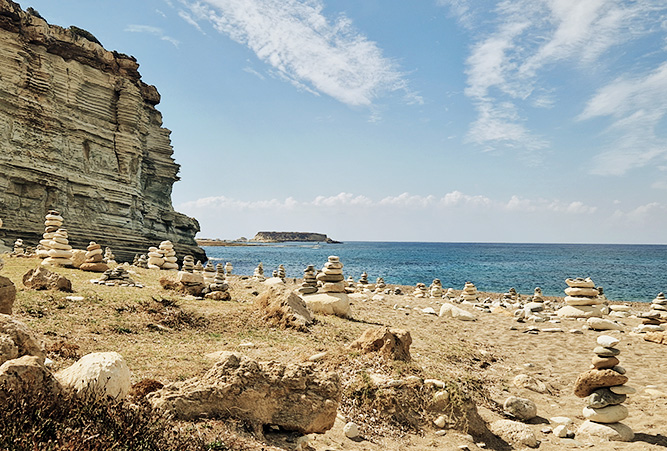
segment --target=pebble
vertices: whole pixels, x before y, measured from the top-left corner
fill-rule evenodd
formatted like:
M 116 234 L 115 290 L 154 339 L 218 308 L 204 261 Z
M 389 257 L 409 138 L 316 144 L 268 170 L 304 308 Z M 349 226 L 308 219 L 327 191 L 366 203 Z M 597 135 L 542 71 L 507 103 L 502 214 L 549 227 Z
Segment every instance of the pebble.
M 442 429 L 446 426 L 447 422 L 447 417 L 443 415 L 440 415 L 434 420 L 434 424 L 438 427 Z
M 350 422 L 346 423 L 343 429 L 345 436 L 351 439 L 354 439 L 359 437 L 359 430 L 357 424 L 353 422 Z
M 616 348 L 608 347 L 598 346 L 594 348 L 593 352 L 599 356 L 602 357 L 611 357 L 620 354 L 620 350 Z
M 545 328 L 541 330 L 543 331 L 541 332 L 551 332 L 556 333 L 561 332 L 561 333 L 565 331 L 561 328 Z
M 611 348 L 618 344 L 620 341 L 619 339 L 608 335 L 602 335 L 597 338 L 597 344 L 603 347 L 610 348 Z
M 636 389 L 630 386 L 626 385 L 617 385 L 619 386 L 614 386 L 610 387 L 610 390 L 614 393 L 619 394 L 623 394 L 627 395 L 636 393 Z
M 552 417 L 550 418 L 550 422 L 558 424 L 567 425 L 572 423 L 572 420 L 568 417 L 556 416 L 558 417 Z
M 567 438 L 568 433 L 567 426 L 565 425 L 558 425 L 560 426 L 556 426 L 553 430 L 554 435 L 560 438 Z
M 329 354 L 327 353 L 329 352 L 326 351 L 316 354 L 313 355 L 308 358 L 308 360 L 313 362 L 316 361 L 322 360 L 324 358 Z

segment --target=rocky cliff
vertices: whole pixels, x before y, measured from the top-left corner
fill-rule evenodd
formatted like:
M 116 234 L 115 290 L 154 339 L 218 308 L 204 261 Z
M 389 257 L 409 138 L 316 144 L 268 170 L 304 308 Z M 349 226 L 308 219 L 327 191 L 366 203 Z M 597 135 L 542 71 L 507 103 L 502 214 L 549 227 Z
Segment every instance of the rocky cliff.
M 263 231 L 258 233 L 249 241 L 254 242 L 317 242 L 340 243 L 327 237 L 326 234 L 307 232 L 271 232 Z
M 204 251 L 195 244 L 194 236 L 200 228 L 196 220 L 174 211 L 171 202 L 171 193 L 179 168 L 172 158 L 170 131 L 162 127 L 162 115 L 155 107 L 161 99 L 157 89 L 141 81 L 137 62 L 133 57 L 105 50 L 90 33 L 76 27 L 64 28 L 49 24 L 34 11 L 23 12 L 18 4 L 8 0 L 0 0 L 0 216 L 5 222 L 0 234 L 7 244 L 20 237 L 29 245 L 36 245 L 43 231 L 44 214 L 50 209 L 60 210 L 72 244 L 81 249 L 91 240 L 112 248 L 118 260 L 125 261 L 166 239 L 173 241 L 178 255 L 193 254 L 196 259 L 205 260 Z

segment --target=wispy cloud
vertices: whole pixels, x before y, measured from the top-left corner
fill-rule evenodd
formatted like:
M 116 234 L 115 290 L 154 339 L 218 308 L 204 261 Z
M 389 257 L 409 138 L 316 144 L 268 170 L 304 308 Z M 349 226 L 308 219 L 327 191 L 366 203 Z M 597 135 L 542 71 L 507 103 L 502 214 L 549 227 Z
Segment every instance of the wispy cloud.
M 203 34 L 206 34 L 201 27 L 197 21 L 187 12 L 183 10 L 179 10 L 178 13 L 179 17 L 180 17 L 189 24 L 196 28 L 197 30 Z
M 158 37 L 159 39 L 170 43 L 176 47 L 178 47 L 180 43 L 178 40 L 165 34 L 164 30 L 158 27 L 153 26 L 145 25 L 130 24 L 123 30 L 127 32 L 149 34 Z
M 601 64 L 610 64 L 618 56 L 610 51 L 637 39 L 656 33 L 665 33 L 664 19 L 667 9 L 664 1 L 650 0 L 625 1 L 619 0 L 498 0 L 492 10 L 487 3 L 462 0 L 437 0 L 438 4 L 446 6 L 462 25 L 480 36 L 472 46 L 466 62 L 467 85 L 465 92 L 477 109 L 478 116 L 469 129 L 467 140 L 490 149 L 509 147 L 532 151 L 550 147 L 548 141 L 531 130 L 527 123 L 531 108 L 553 107 L 558 101 L 558 93 L 554 87 L 544 83 L 548 76 L 563 70 L 599 70 Z M 584 117 L 593 117 L 594 111 L 605 103 L 605 96 L 624 97 L 611 91 L 615 88 L 624 88 L 619 82 L 590 102 Z M 648 112 L 645 121 L 655 120 L 655 116 Z M 649 94 L 648 81 L 644 87 Z M 615 167 L 624 166 L 620 161 Z M 654 108 L 658 102 L 652 102 Z
M 215 29 L 251 49 L 259 59 L 268 64 L 283 77 L 298 86 L 305 86 L 312 92 L 323 93 L 351 106 L 370 106 L 382 95 L 393 92 L 401 92 L 413 101 L 420 98 L 410 91 L 404 74 L 400 71 L 396 62 L 384 56 L 379 46 L 355 29 L 350 19 L 343 15 L 331 18 L 324 15 L 322 0 L 206 0 L 194 2 L 185 1 L 193 20 L 211 22 Z

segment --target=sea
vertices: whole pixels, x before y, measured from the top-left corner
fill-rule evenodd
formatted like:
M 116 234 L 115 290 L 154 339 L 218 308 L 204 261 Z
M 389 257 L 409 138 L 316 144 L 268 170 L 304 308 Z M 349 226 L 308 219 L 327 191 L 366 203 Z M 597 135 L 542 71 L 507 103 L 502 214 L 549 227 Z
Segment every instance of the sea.
M 365 270 L 371 283 L 382 276 L 387 284 L 414 285 L 420 282 L 428 285 L 436 278 L 440 279 L 444 288 L 462 289 L 466 281 L 472 281 L 480 291 L 503 293 L 513 286 L 520 294 L 531 295 L 536 287 L 541 287 L 544 294 L 550 296 L 564 296 L 565 278 L 591 277 L 597 286 L 603 287 L 608 300 L 650 302 L 660 292 L 667 292 L 667 245 L 579 244 L 458 243 L 408 242 L 346 242 L 341 244 L 303 243 L 260 244 L 248 246 L 203 247 L 213 264 L 232 262 L 234 274 L 251 275 L 258 263 L 262 261 L 267 278 L 282 263 L 289 278 L 302 278 L 305 267 L 310 264 L 321 269 L 330 254 L 339 256 L 344 266 L 345 278 L 352 276 L 356 281 Z

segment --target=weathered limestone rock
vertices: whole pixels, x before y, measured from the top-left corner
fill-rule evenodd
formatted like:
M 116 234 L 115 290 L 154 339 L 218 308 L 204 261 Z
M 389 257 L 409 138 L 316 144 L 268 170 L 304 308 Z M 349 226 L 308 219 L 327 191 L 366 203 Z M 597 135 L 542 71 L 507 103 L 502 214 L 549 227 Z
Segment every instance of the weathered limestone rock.
M 37 357 L 43 361 L 45 357 L 45 354 L 43 345 L 22 322 L 16 320 L 8 315 L 0 314 L 0 335 L 3 344 L 0 347 L 0 364 L 8 360 L 13 359 L 27 355 Z
M 24 355 L 24 356 L 10 360 L 5 361 L 0 367 L 0 389 L 8 389 L 20 391 L 31 391 L 40 392 L 43 394 L 58 394 L 62 391 L 59 383 L 45 366 L 43 358 L 30 355 Z M 3 396 L 0 390 L 0 402 Z
M 628 377 L 617 372 L 611 369 L 602 369 L 600 370 L 594 369 L 581 373 L 575 382 L 574 394 L 579 397 L 583 398 L 590 395 L 599 388 L 609 387 L 621 385 L 628 381 Z
M 526 446 L 533 448 L 539 447 L 539 442 L 534 434 L 528 425 L 518 422 L 510 420 L 498 420 L 493 422 L 489 425 L 489 429 L 493 434 L 497 435 L 506 441 L 512 444 Z
M 271 323 L 284 328 L 293 328 L 304 331 L 314 320 L 304 301 L 296 294 L 287 290 L 281 290 L 273 287 L 258 296 L 256 303 L 263 312 L 265 319 Z
M 505 413 L 521 421 L 529 421 L 537 416 L 537 409 L 536 404 L 531 400 L 526 398 L 522 398 L 511 396 L 504 401 L 503 408 Z
M 583 439 L 596 438 L 602 441 L 617 441 L 628 442 L 634 440 L 634 433 L 630 427 L 622 423 L 603 424 L 587 420 L 578 427 L 576 434 L 576 436 Z
M 309 295 L 305 295 L 302 297 L 311 311 L 315 313 L 319 313 L 327 315 L 334 315 L 346 318 L 351 316 L 351 308 L 348 295 L 344 293 L 318 293 Z
M 5 218 L 5 227 L 0 232 L 0 240 L 10 242 L 20 235 L 27 245 L 34 246 L 42 239 L 44 213 L 54 207 L 66 218 L 70 244 L 83 249 L 90 240 L 112 244 L 119 261 L 131 261 L 134 254 L 147 248 L 158 239 L 170 239 L 175 245 L 179 255 L 191 254 L 205 261 L 205 253 L 196 244 L 194 237 L 199 228 L 197 221 L 173 210 L 171 192 L 180 167 L 173 161 L 169 130 L 163 128 L 161 113 L 154 108 L 161 100 L 156 88 L 141 81 L 136 60 L 132 57 L 107 50 L 70 29 L 48 24 L 44 19 L 23 11 L 18 4 L 9 0 L 0 0 L 0 141 L 3 145 L 0 155 L 0 217 Z
M 132 385 L 130 381 L 130 370 L 121 355 L 116 352 L 99 352 L 86 355 L 69 367 L 57 372 L 55 377 L 65 389 L 84 397 L 100 398 L 108 396 L 117 399 L 124 399 L 129 392 Z
M 0 275 L 0 313 L 2 314 L 11 315 L 13 306 L 16 296 L 16 289 L 14 283 L 8 278 Z
M 263 426 L 275 425 L 287 430 L 299 431 L 304 434 L 325 432 L 333 426 L 342 390 L 338 374 L 319 370 L 314 362 L 286 365 L 275 362 L 257 362 L 239 354 L 225 352 L 209 371 L 203 376 L 167 385 L 162 389 L 148 395 L 147 399 L 155 407 L 169 412 L 179 419 L 192 420 L 202 417 L 234 417 L 248 422 L 260 433 Z
M 350 344 L 350 349 L 357 350 L 363 353 L 371 353 L 369 352 L 379 353 L 388 359 L 410 361 L 411 359 L 409 348 L 412 342 L 412 339 L 409 331 L 398 329 L 390 329 L 386 327 L 372 328 L 366 329 L 360 337 Z
M 66 278 L 41 266 L 35 269 L 29 270 L 23 277 L 23 283 L 26 288 L 37 290 L 50 290 L 52 289 L 61 291 L 72 292 L 72 287 L 71 282 Z

